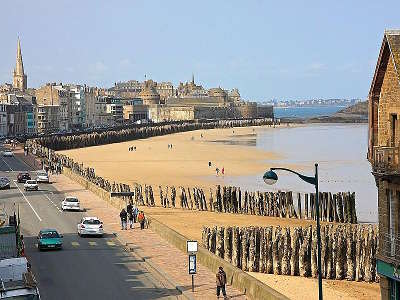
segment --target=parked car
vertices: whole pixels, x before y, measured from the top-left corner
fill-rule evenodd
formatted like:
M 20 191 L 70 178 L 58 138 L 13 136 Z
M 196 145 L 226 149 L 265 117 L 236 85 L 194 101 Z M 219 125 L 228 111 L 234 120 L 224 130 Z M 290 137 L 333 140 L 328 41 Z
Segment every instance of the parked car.
M 75 210 L 80 211 L 80 203 L 78 199 L 78 198 L 71 196 L 67 196 L 62 202 L 61 208 L 63 209 L 61 210 Z
M 0 189 L 10 189 L 10 180 L 8 178 L 4 177 L 0 177 Z
M 62 240 L 63 236 L 58 233 L 57 230 L 53 229 L 41 229 L 37 237 L 38 242 L 37 245 L 39 251 L 45 249 L 62 249 Z
M 34 190 L 38 191 L 38 185 L 36 180 L 27 180 L 24 185 L 25 192 L 26 191 L 30 191 Z
M 46 171 L 38 171 L 37 174 L 37 179 L 36 177 L 37 182 L 48 183 L 49 183 L 49 177 Z
M 102 222 L 96 217 L 83 217 L 81 221 L 77 226 L 77 232 L 79 236 L 89 235 L 93 235 L 102 236 L 104 233 L 103 226 L 103 222 Z
M 3 157 L 13 157 L 14 155 L 14 153 L 10 150 L 6 150 L 4 151 L 3 152 Z
M 29 173 L 20 173 L 17 175 L 17 179 L 18 183 L 24 183 L 28 180 L 31 180 L 31 177 Z

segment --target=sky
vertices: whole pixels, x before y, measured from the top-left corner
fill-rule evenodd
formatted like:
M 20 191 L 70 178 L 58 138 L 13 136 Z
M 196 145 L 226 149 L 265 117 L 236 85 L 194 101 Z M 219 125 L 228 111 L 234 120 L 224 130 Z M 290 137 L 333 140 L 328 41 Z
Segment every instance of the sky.
M 346 0 L 322 1 L 242 1 L 231 0 L 221 1 L 210 0 L 194 1 L 78 1 L 72 0 L 44 1 L 2 0 L 0 4 L 1 16 L 0 37 L 0 83 L 12 82 L 12 71 L 15 65 L 17 37 L 21 39 L 22 54 L 29 87 L 38 87 L 48 82 L 77 83 L 110 88 L 115 82 L 130 80 L 144 80 L 145 75 L 156 81 L 169 81 L 176 85 L 181 81 L 188 81 L 194 73 L 196 83 L 208 88 L 221 86 L 226 89 L 238 88 L 243 98 L 249 100 L 264 101 L 273 99 L 290 100 L 317 98 L 366 98 L 368 93 L 385 29 L 400 28 L 400 1 Z

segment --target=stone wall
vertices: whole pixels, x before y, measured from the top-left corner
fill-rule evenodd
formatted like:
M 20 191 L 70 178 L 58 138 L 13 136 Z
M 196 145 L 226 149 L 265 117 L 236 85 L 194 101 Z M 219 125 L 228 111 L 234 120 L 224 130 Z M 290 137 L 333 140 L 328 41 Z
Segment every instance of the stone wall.
M 257 117 L 262 118 L 266 117 L 269 118 L 273 118 L 274 116 L 273 106 L 271 105 L 258 105 L 257 108 Z
M 381 89 L 381 92 L 379 100 L 378 119 L 378 145 L 383 146 L 392 146 L 392 127 L 391 114 L 395 114 L 397 117 L 397 128 L 395 128 L 396 134 L 394 138 L 395 144 L 397 146 L 400 140 L 399 126 L 400 118 L 400 88 L 396 71 L 394 66 L 392 57 L 390 56 L 388 62 Z
M 265 227 L 203 227 L 202 240 L 203 247 L 237 267 L 245 271 L 266 273 L 268 274 L 318 277 L 317 258 L 317 247 L 316 228 L 311 226 L 305 228 L 299 227 L 292 228 L 288 227 L 284 228 L 271 226 Z M 378 245 L 378 231 L 376 226 L 368 225 L 322 225 L 321 230 L 321 269 L 323 278 L 330 279 L 373 282 L 379 280 L 376 271 L 376 253 Z

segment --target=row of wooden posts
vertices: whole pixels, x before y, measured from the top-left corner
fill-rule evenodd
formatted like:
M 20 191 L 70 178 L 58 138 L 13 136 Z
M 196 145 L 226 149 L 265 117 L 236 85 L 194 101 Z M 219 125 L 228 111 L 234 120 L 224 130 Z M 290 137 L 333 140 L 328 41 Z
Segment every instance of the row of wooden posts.
M 219 120 L 203 120 L 181 121 L 145 124 L 139 125 L 133 124 L 126 127 L 112 130 L 106 129 L 101 130 L 90 133 L 84 133 L 69 135 L 55 135 L 42 137 L 34 139 L 36 143 L 54 150 L 63 150 L 108 144 L 129 141 L 151 137 L 164 135 L 181 132 L 204 129 L 255 126 L 268 125 L 272 126 L 276 122 L 271 118 L 260 118 L 258 119 Z
M 273 192 L 255 192 L 243 191 L 238 187 L 216 185 L 215 189 L 210 188 L 208 192 L 199 187 L 185 187 L 181 186 L 177 189 L 173 186 L 159 187 L 159 206 L 167 207 L 206 211 L 212 211 L 224 213 L 249 214 L 253 215 L 316 220 L 315 193 L 303 194 L 283 191 Z M 76 162 L 71 158 L 65 155 L 59 154 L 37 143 L 27 143 L 29 151 L 38 155 L 50 166 L 55 165 L 69 168 L 74 172 L 109 192 L 134 192 L 134 199 L 138 205 L 156 206 L 156 202 L 152 185 L 135 184 L 132 188 L 129 184 L 111 182 L 96 174 L 93 168 L 86 167 L 82 164 Z M 357 223 L 355 200 L 355 193 L 345 192 L 334 193 L 323 192 L 319 193 L 320 212 L 320 220 L 328 222 L 349 223 Z M 297 200 L 292 196 L 297 194 Z
M 245 271 L 282 275 L 288 275 L 308 277 L 317 277 L 317 245 L 316 228 L 311 226 L 305 227 L 284 228 L 271 226 L 265 227 L 203 227 L 202 236 L 202 243 L 204 247 L 213 253 Z M 329 279 L 375 282 L 379 280 L 376 270 L 376 257 L 378 242 L 378 230 L 376 226 L 370 225 L 331 225 L 321 226 L 321 251 L 322 277 Z

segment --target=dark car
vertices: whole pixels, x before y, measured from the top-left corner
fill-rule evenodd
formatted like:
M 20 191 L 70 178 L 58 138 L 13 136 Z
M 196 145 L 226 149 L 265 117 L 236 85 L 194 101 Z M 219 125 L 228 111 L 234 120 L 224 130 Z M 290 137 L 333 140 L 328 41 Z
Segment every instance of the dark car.
M 8 178 L 4 177 L 0 177 L 0 189 L 10 189 L 10 182 Z
M 18 184 L 19 183 L 24 183 L 28 180 L 31 180 L 31 177 L 29 173 L 19 173 L 17 177 Z

